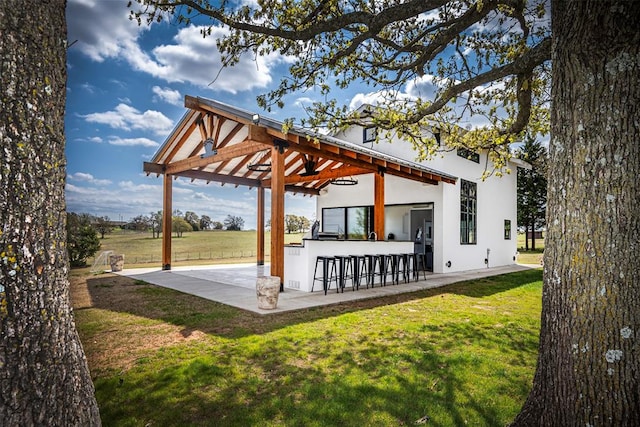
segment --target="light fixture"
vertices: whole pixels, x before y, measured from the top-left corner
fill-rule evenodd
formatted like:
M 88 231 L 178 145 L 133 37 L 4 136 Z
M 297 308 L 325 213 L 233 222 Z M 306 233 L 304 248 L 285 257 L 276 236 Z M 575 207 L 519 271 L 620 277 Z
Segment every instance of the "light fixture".
M 319 174 L 319 172 L 315 170 L 315 168 L 317 164 L 313 159 L 309 159 L 304 162 L 304 166 L 305 172 L 299 174 L 299 176 L 314 176 Z M 306 155 L 305 158 L 306 160 Z
M 252 117 L 252 122 L 256 125 L 258 125 L 260 121 L 260 115 L 258 114 L 254 114 Z
M 271 170 L 271 163 L 256 163 L 252 164 L 248 164 L 247 167 L 248 170 L 256 172 L 270 172 Z
M 338 185 L 347 186 L 355 185 L 359 182 L 354 178 L 350 176 L 348 177 L 344 177 L 336 178 L 330 181 L 330 184 L 334 185 Z

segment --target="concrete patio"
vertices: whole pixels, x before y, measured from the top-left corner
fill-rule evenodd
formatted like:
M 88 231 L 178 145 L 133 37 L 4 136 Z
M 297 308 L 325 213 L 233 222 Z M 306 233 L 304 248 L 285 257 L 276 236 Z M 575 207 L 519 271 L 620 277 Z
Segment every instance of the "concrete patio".
M 427 274 L 426 280 L 414 281 L 381 287 L 376 283 L 376 287 L 367 289 L 362 287 L 357 292 L 348 287 L 344 293 L 337 293 L 334 287 L 326 296 L 321 288 L 311 293 L 288 289 L 280 294 L 277 308 L 273 310 L 258 309 L 255 285 L 257 276 L 269 275 L 269 265 L 259 266 L 252 264 L 230 264 L 222 265 L 175 267 L 169 271 L 163 271 L 159 268 L 135 269 L 126 269 L 117 273 L 129 277 L 141 280 L 159 286 L 198 296 L 203 298 L 260 314 L 276 313 L 392 295 L 440 287 L 457 282 L 476 279 L 535 268 L 540 266 L 517 265 L 445 274 Z

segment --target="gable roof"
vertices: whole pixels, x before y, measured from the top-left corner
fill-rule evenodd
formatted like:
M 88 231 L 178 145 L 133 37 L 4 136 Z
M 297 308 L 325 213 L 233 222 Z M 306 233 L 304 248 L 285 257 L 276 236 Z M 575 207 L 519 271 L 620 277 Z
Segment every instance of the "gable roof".
M 387 155 L 357 144 L 298 128 L 292 128 L 285 135 L 282 122 L 206 98 L 185 96 L 185 104 L 187 111 L 172 132 L 149 162 L 145 162 L 143 168 L 146 173 L 165 174 L 241 186 L 271 188 L 270 160 L 272 147 L 278 147 L 285 156 L 285 190 L 296 193 L 316 195 L 335 178 L 373 173 L 384 173 L 437 186 L 438 182 L 456 183 L 457 177 L 412 162 Z

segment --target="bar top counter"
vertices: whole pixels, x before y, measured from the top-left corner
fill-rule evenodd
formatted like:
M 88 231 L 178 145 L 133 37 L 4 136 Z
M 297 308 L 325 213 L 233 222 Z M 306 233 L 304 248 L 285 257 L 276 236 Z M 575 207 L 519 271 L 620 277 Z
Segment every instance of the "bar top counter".
M 414 242 L 405 240 L 339 240 L 335 238 L 321 238 L 315 239 L 303 238 L 301 244 L 291 244 L 285 245 L 285 259 L 284 284 L 285 288 L 296 289 L 303 291 L 310 292 L 312 288 L 315 265 L 318 256 L 355 255 L 380 254 L 409 253 L 414 252 Z M 314 291 L 323 288 L 315 286 Z

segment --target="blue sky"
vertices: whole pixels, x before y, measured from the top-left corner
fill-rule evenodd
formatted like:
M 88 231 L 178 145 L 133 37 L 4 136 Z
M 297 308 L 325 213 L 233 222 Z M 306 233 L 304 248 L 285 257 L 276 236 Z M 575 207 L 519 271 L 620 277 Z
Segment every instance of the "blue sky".
M 286 58 L 275 56 L 243 61 L 234 68 L 221 70 L 219 55 L 215 46 L 215 37 L 203 39 L 197 27 L 180 27 L 170 24 L 156 24 L 151 27 L 141 27 L 128 19 L 127 0 L 69 0 L 67 5 L 68 41 L 73 44 L 68 51 L 68 78 L 66 124 L 67 184 L 67 210 L 125 220 L 162 209 L 162 179 L 142 173 L 142 163 L 150 159 L 185 112 L 183 101 L 186 95 L 207 97 L 257 112 L 256 96 L 277 84 L 287 65 Z M 193 182 L 181 178 L 174 182 L 174 209 L 208 215 L 214 220 L 222 221 L 229 214 L 243 217 L 246 228 L 256 228 L 256 189 Z M 286 212 L 313 218 L 315 214 L 314 198 L 289 195 L 286 200 Z M 281 119 L 301 114 L 299 99 L 291 98 L 287 109 L 269 115 Z M 219 72 L 219 77 L 209 86 Z
M 142 163 L 150 159 L 185 112 L 183 101 L 185 95 L 202 96 L 260 113 L 255 100 L 258 95 L 276 87 L 291 61 L 287 58 L 276 54 L 260 58 L 246 57 L 234 68 L 222 68 L 214 40 L 227 32 L 223 28 L 214 29 L 212 36 L 203 39 L 197 26 L 179 26 L 171 21 L 144 27 L 130 20 L 126 0 L 67 0 L 68 50 L 68 78 L 66 119 L 67 157 L 67 210 L 75 212 L 106 216 L 114 220 L 125 220 L 162 209 L 162 179 L 142 173 Z M 207 215 L 220 222 L 228 215 L 241 216 L 245 221 L 245 228 L 256 228 L 256 190 L 242 187 L 223 186 L 180 178 L 174 182 L 173 208 Z M 303 105 L 321 98 L 311 91 L 287 96 L 285 109 L 267 114 L 276 119 L 304 116 Z M 365 102 L 372 103 L 382 95 L 368 87 L 353 84 L 346 90 L 331 95 L 354 108 Z M 289 195 L 285 202 L 286 212 L 315 219 L 315 198 Z M 408 83 L 397 96 L 430 97 L 435 89 L 428 74 Z

